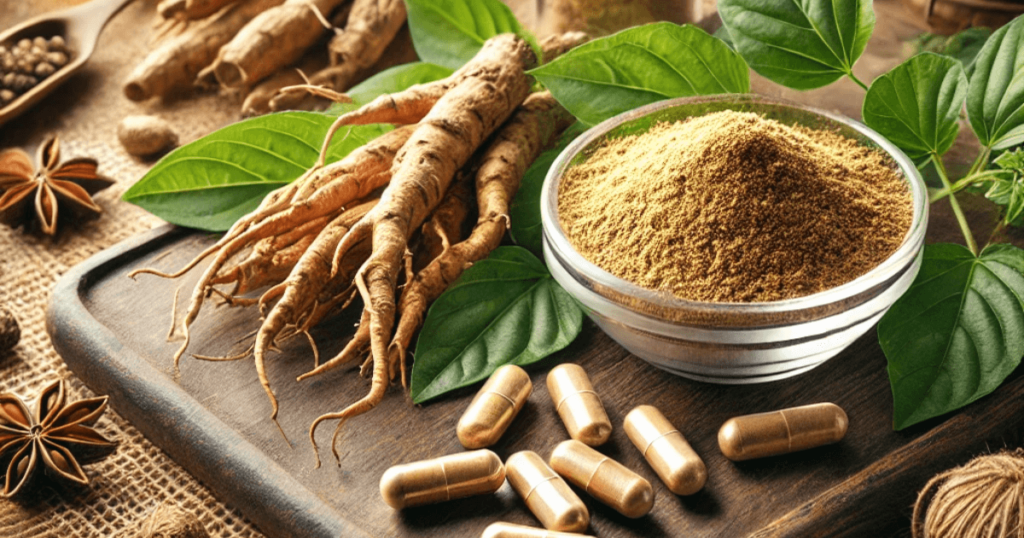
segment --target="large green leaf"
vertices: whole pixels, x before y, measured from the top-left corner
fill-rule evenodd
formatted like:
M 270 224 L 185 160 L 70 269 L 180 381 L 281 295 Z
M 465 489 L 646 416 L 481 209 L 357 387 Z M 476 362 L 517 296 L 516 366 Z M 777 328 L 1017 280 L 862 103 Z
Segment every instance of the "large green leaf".
M 953 145 L 959 128 L 958 117 L 966 95 L 968 83 L 961 63 L 953 58 L 926 52 L 916 55 L 880 77 L 873 82 L 864 100 L 862 114 L 865 123 L 887 138 L 914 159 L 930 154 L 942 155 Z
M 870 0 L 721 0 L 718 5 L 719 12 L 737 49 L 756 72 L 775 82 L 794 89 L 811 89 L 827 85 L 846 75 L 852 75 L 852 67 L 863 52 L 874 28 L 875 18 Z
M 542 153 L 527 170 L 510 208 L 510 233 L 515 243 L 529 249 L 538 256 L 542 256 L 542 228 L 540 204 L 541 192 L 545 178 L 551 166 L 560 153 L 567 147 L 569 143 L 586 130 L 586 125 L 577 121 L 561 135 L 555 147 Z
M 566 347 L 582 329 L 582 312 L 576 302 L 553 280 L 543 263 L 525 249 L 518 247 L 499 247 L 488 258 L 473 265 L 430 308 L 417 343 L 411 377 L 411 394 L 414 402 L 420 403 L 486 378 L 497 368 L 506 364 L 527 365 Z
M 374 75 L 345 92 L 354 102 L 334 104 L 328 111 L 329 114 L 341 114 L 357 107 L 368 103 L 380 95 L 396 93 L 415 85 L 431 82 L 445 78 L 452 74 L 452 70 L 441 66 L 425 62 L 412 62 L 387 69 Z
M 878 325 L 879 341 L 888 360 L 888 369 L 894 400 L 894 427 L 900 429 L 959 408 L 992 392 L 1020 363 L 1024 348 L 1024 251 L 1010 245 L 1000 244 L 987 247 L 978 258 L 962 245 L 936 244 L 926 246 L 921 270 L 910 289 L 894 304 Z
M 988 40 L 976 58 L 967 99 L 967 109 L 971 126 L 983 145 L 997 149 L 1002 149 L 1024 142 L 1024 17 L 1019 17 L 1010 24 L 996 31 Z
M 968 75 L 972 74 L 974 61 L 986 41 L 993 33 L 991 29 L 982 27 L 971 27 L 950 36 L 925 33 L 917 37 L 914 41 L 919 51 L 924 52 L 932 52 L 952 57 L 960 61 L 963 65 Z
M 226 231 L 237 219 L 255 209 L 266 194 L 296 179 L 316 162 L 326 133 L 335 118 L 323 114 L 308 112 L 286 112 L 248 119 L 219 130 L 201 139 L 179 148 L 165 157 L 123 195 L 124 200 L 139 206 L 171 223 L 211 231 Z M 337 161 L 356 148 L 390 129 L 378 124 L 341 129 L 334 137 L 327 156 L 327 162 Z
M 530 32 L 522 27 L 509 8 L 498 0 L 406 0 L 409 26 L 415 50 L 422 60 L 452 69 L 457 69 L 473 58 L 487 39 L 503 33 L 513 33 L 525 38 L 540 59 L 541 55 L 536 39 Z
M 743 59 L 723 42 L 692 25 L 679 26 L 671 23 L 663 22 L 633 28 L 579 46 L 553 61 L 530 72 L 553 93 L 556 99 L 580 120 L 591 125 L 640 106 L 668 98 L 723 93 L 749 93 L 749 71 Z

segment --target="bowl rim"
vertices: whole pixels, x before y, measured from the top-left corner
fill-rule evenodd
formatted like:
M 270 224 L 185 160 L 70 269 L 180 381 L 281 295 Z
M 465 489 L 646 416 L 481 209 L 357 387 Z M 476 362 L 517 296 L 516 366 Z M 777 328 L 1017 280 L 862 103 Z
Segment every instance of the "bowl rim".
M 593 291 L 619 305 L 649 317 L 650 309 L 641 309 L 598 291 L 598 287 L 615 290 L 619 294 L 631 297 L 659 309 L 734 315 L 755 314 L 759 315 L 816 309 L 857 296 L 880 284 L 913 261 L 922 247 L 928 219 L 927 189 L 919 171 L 911 159 L 883 136 L 860 122 L 839 114 L 787 100 L 750 93 L 676 98 L 660 101 L 628 111 L 608 119 L 590 128 L 568 145 L 559 155 L 548 170 L 541 191 L 541 217 L 545 249 L 554 249 L 553 255 L 577 280 L 581 275 L 598 286 L 584 284 Z M 912 222 L 899 248 L 886 259 L 866 273 L 845 284 L 813 294 L 784 300 L 761 302 L 704 302 L 681 299 L 670 292 L 648 289 L 618 277 L 589 261 L 571 245 L 558 219 L 557 190 L 561 177 L 571 161 L 586 147 L 621 125 L 677 106 L 734 101 L 738 105 L 760 104 L 787 107 L 814 114 L 853 129 L 876 145 L 894 161 L 902 173 L 912 195 L 913 213 Z

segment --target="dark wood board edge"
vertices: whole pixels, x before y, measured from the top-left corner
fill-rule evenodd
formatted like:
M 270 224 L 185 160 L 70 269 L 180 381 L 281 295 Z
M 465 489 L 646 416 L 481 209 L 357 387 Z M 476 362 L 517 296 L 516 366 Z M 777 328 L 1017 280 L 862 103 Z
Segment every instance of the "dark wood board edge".
M 84 305 L 82 294 L 90 285 L 123 263 L 169 244 L 190 231 L 167 225 L 124 241 L 75 266 L 56 283 L 47 312 L 46 327 L 55 348 L 71 369 L 95 392 L 109 395 L 112 407 L 177 462 L 214 491 L 218 498 L 236 507 L 266 535 L 288 537 L 361 537 L 367 535 L 292 477 L 282 468 L 205 408 L 170 378 L 120 343 L 114 334 L 94 318 Z M 211 454 L 237 454 L 216 460 Z M 233 487 L 217 487 L 230 481 Z M 162 402 L 176 402 L 169 407 Z
M 991 443 L 1003 440 L 1008 436 L 1016 440 L 1024 426 L 1024 377 L 1019 375 L 993 393 L 932 428 L 917 438 L 750 536 L 750 538 L 786 538 L 859 537 L 875 535 L 881 530 L 894 528 L 901 525 L 909 530 L 909 523 L 906 519 L 919 491 L 932 476 L 951 467 L 965 463 L 971 453 L 988 453 Z M 993 429 L 994 423 L 1002 427 Z

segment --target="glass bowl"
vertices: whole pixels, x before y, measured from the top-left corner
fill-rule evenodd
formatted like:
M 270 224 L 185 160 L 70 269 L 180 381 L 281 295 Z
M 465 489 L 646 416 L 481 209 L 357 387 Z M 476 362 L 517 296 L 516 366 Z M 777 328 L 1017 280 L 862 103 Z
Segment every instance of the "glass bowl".
M 541 195 L 544 257 L 555 280 L 581 303 L 590 318 L 628 351 L 659 368 L 691 379 L 722 384 L 748 384 L 787 378 L 809 370 L 836 355 L 871 328 L 912 283 L 920 267 L 928 215 L 927 190 L 916 167 L 906 155 L 880 135 L 859 122 L 830 112 L 756 95 L 721 95 L 660 101 L 611 118 L 585 132 L 563 151 L 548 172 Z M 585 259 L 568 241 L 558 219 L 557 194 L 564 170 L 581 161 L 604 139 L 643 132 L 658 122 L 678 120 L 724 110 L 753 112 L 783 123 L 836 131 L 888 156 L 890 165 L 901 173 L 913 196 L 913 219 L 909 230 L 897 251 L 869 272 L 844 285 L 800 298 L 760 303 L 714 303 L 683 300 L 667 292 L 646 289 L 615 276 Z

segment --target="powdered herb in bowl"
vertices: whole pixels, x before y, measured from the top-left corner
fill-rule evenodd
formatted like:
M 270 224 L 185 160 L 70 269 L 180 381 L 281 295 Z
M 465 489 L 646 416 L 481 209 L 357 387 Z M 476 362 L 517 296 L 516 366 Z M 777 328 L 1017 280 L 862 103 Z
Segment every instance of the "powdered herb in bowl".
M 589 316 L 624 347 L 652 364 L 687 377 L 722 383 L 750 383 L 790 377 L 823 363 L 870 329 L 911 283 L 918 272 L 927 218 L 926 190 L 914 163 L 884 138 L 856 121 L 798 105 L 749 94 L 669 100 L 644 107 L 603 122 L 575 140 L 552 166 L 541 194 L 545 257 L 554 278 L 584 306 Z

